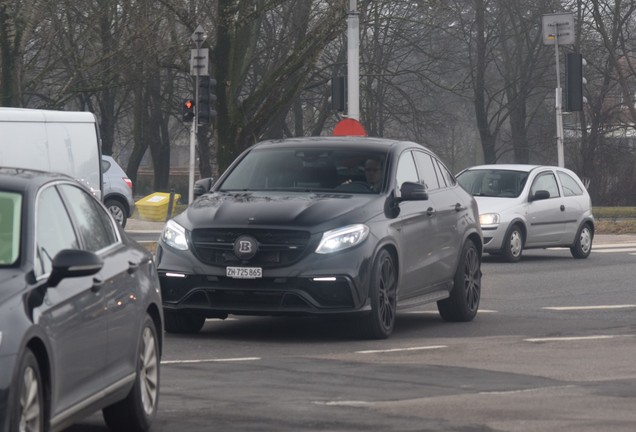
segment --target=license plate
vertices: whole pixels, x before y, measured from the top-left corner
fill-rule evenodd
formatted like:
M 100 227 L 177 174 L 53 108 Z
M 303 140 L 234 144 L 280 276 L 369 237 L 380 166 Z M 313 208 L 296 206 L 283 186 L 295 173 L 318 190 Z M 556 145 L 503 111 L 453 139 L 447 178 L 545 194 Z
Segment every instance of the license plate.
M 226 267 L 226 276 L 228 277 L 242 279 L 253 279 L 262 277 L 262 268 L 258 267 Z

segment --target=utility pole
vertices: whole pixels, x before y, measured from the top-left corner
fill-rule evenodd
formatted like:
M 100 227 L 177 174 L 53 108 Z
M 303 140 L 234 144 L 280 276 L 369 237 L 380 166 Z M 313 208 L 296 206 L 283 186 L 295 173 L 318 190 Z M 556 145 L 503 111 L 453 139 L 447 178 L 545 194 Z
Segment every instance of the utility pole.
M 349 0 L 349 10 L 347 18 L 347 94 L 348 101 L 347 116 L 359 122 L 360 117 L 359 100 L 359 80 L 360 76 L 359 67 L 359 14 L 357 10 L 357 0 Z

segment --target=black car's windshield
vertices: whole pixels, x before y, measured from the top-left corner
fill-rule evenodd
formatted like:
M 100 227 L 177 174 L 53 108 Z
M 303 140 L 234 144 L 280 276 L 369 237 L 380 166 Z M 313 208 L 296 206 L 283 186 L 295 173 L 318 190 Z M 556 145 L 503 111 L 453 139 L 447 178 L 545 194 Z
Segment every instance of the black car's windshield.
M 468 170 L 463 172 L 457 176 L 457 180 L 461 186 L 473 196 L 504 197 L 518 197 L 521 193 L 528 177 L 528 172 L 492 169 L 486 170 Z
M 9 192 L 4 192 L 0 191 L 0 266 L 11 265 L 15 263 L 20 253 L 20 215 L 22 198 L 20 194 Z
M 363 149 L 305 148 L 255 148 L 244 157 L 223 182 L 220 186 L 220 191 L 306 191 L 354 193 L 378 193 L 382 188 L 386 166 L 386 154 Z

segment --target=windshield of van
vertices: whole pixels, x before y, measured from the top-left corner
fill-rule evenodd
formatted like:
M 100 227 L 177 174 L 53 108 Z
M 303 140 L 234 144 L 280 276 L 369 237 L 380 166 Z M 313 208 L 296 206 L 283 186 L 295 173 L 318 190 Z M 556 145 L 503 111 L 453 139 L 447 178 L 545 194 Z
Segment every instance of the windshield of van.
M 20 215 L 22 198 L 20 194 L 9 192 L 4 192 L 0 191 L 0 266 L 5 266 L 14 264 L 17 260 L 20 252 L 20 230 L 21 220 Z
M 362 149 L 287 148 L 270 148 L 264 147 L 252 150 L 238 164 L 220 186 L 220 191 L 310 191 L 346 193 L 378 193 L 383 189 L 386 167 L 386 153 Z
M 490 169 L 488 170 L 468 170 L 461 173 L 457 176 L 457 180 L 461 186 L 473 196 L 504 197 L 518 197 L 521 193 L 528 177 L 529 173 L 520 171 Z

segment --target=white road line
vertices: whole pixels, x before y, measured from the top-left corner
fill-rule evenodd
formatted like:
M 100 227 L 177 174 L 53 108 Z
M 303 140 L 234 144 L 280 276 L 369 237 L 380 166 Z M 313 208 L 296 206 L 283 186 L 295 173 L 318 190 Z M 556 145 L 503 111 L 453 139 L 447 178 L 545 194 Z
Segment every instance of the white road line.
M 523 341 L 536 343 L 539 342 L 559 342 L 570 341 L 593 340 L 610 339 L 622 337 L 634 337 L 634 335 L 597 335 L 593 336 L 589 336 L 569 337 L 557 337 L 535 338 L 528 338 Z
M 601 253 L 610 253 L 631 252 L 636 252 L 636 248 L 632 247 L 633 248 L 606 248 L 602 249 L 594 248 L 593 247 L 592 252 Z
M 414 347 L 404 348 L 400 348 L 381 350 L 370 350 L 356 351 L 355 354 L 370 354 L 380 353 L 403 352 L 410 351 L 425 350 L 429 350 L 445 348 L 449 346 L 443 345 L 435 345 L 437 346 Z
M 262 360 L 260 357 L 246 357 L 244 358 L 237 358 L 215 359 L 188 360 L 171 360 L 161 361 L 161 364 L 196 364 L 200 363 L 223 362 L 231 362 L 252 361 Z
M 429 310 L 425 311 L 411 311 L 405 313 L 407 314 L 434 314 L 436 315 L 440 313 L 436 310 Z M 498 311 L 494 310 L 480 309 L 479 308 L 478 313 L 498 313 Z
M 625 248 L 636 247 L 636 243 L 611 243 L 597 244 L 595 243 L 592 250 L 598 249 L 613 248 Z
M 596 310 L 619 309 L 627 309 L 636 308 L 636 304 L 625 304 L 623 305 L 604 305 L 582 306 L 574 306 L 552 307 L 544 307 L 541 309 L 560 311 L 566 311 L 589 310 Z

